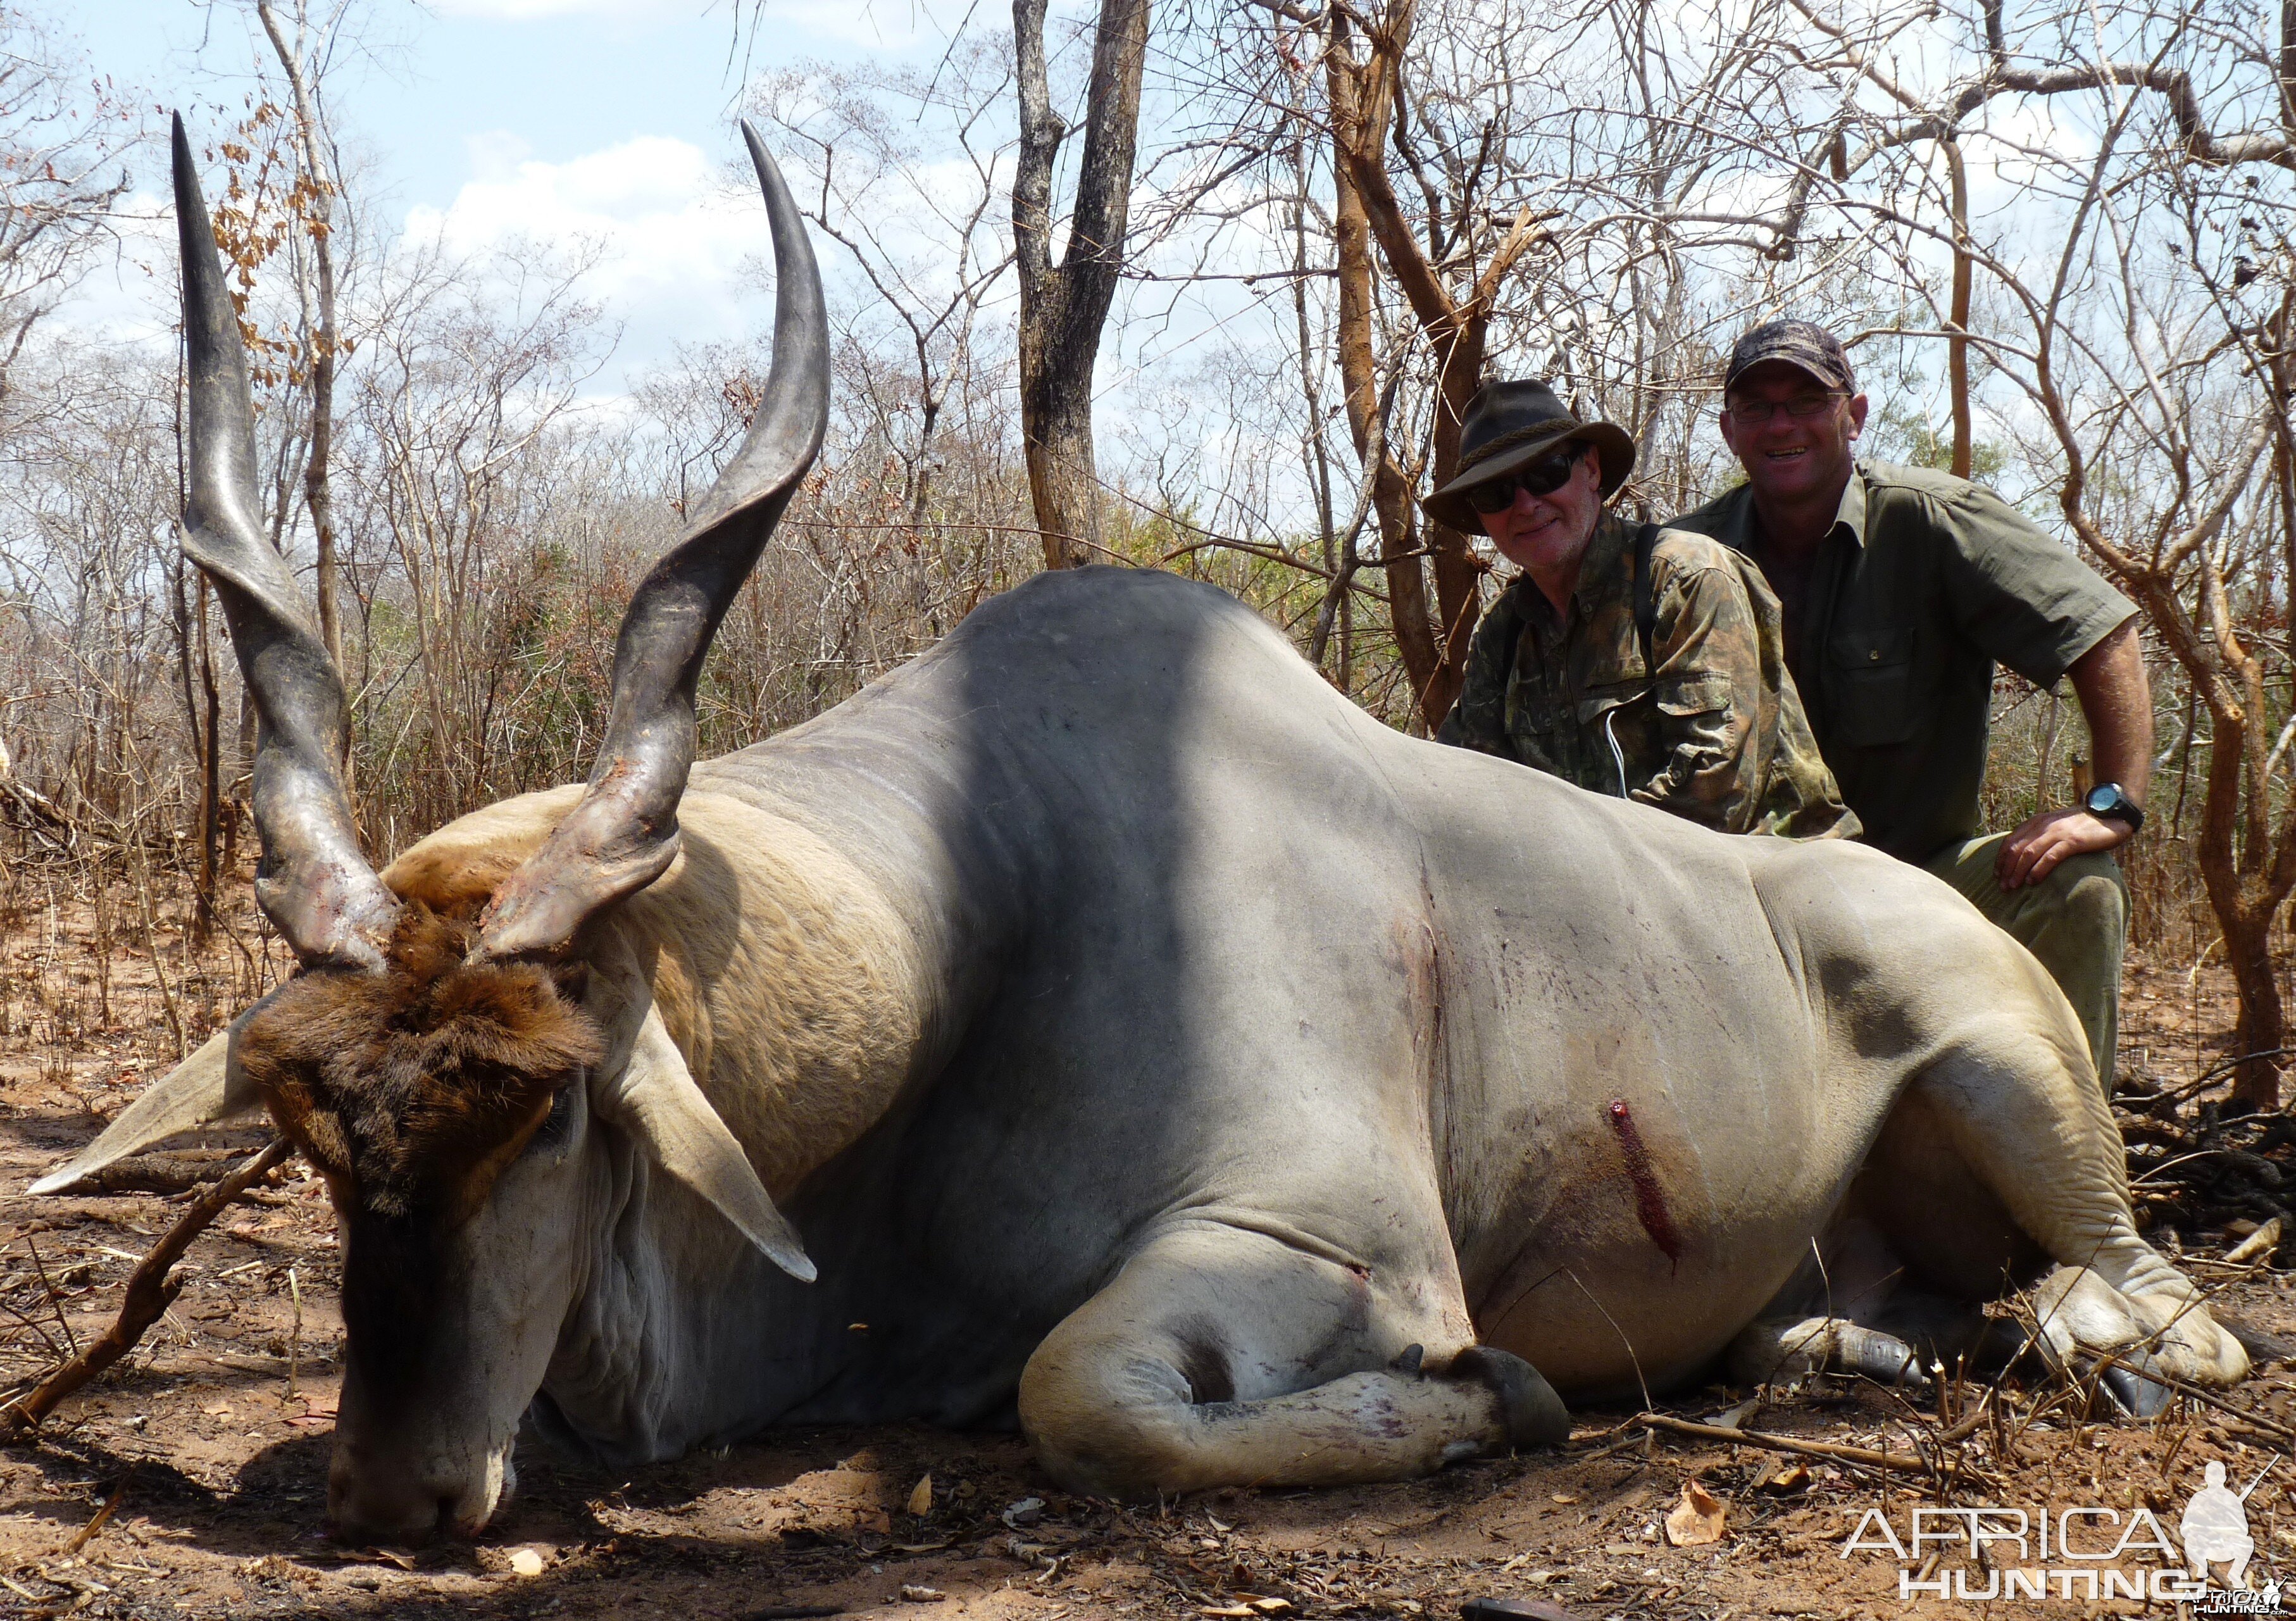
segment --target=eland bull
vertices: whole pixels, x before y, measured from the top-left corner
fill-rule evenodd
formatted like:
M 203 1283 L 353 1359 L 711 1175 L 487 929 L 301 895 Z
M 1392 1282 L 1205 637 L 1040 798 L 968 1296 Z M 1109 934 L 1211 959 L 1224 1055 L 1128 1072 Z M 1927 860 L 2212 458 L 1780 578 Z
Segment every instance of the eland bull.
M 772 379 L 749 439 L 633 600 L 616 646 L 612 716 L 588 784 L 502 802 L 436 831 L 377 876 L 363 859 L 340 777 L 344 697 L 283 562 L 260 533 L 245 366 L 180 125 L 175 144 L 193 403 L 185 550 L 217 584 L 258 715 L 258 897 L 301 967 L 131 1107 L 45 1189 L 171 1133 L 261 1108 L 324 1174 L 341 1222 L 346 1368 L 328 1503 L 346 1535 L 394 1538 L 481 1527 L 506 1500 L 521 1423 L 620 1466 L 793 1422 L 1018 1422 L 1064 1486 L 1109 1493 L 1393 1478 L 1566 1432 L 1558 1389 L 1592 1397 L 1834 1362 L 1893 1378 L 1974 1340 L 1969 1303 L 2034 1284 L 2046 1352 L 2226 1385 L 2247 1360 L 2132 1224 L 2120 1148 L 2071 1011 L 2032 958 L 1934 878 L 1867 849 L 1721 835 L 1508 763 L 1398 736 L 1332 692 L 1270 625 L 1210 586 L 1112 568 L 1046 575 L 981 607 L 939 646 L 819 719 L 728 756 L 694 763 L 696 675 L 716 627 L 821 443 L 828 384 L 822 297 L 801 222 L 752 131 L 779 269 Z

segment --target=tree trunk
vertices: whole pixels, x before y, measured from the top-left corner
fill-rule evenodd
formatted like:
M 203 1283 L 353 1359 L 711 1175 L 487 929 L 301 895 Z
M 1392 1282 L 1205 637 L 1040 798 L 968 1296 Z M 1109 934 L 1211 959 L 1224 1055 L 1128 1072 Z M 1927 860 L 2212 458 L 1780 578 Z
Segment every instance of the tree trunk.
M 1964 159 L 1958 142 L 1949 137 L 1940 143 L 1948 162 L 1955 248 L 1951 290 L 1950 319 L 1954 333 L 1948 342 L 1948 367 L 1952 419 L 1951 473 L 1966 480 L 1973 475 L 1973 435 L 1969 372 L 1969 327 L 1973 276 L 1973 259 L 1969 235 L 1967 178 Z
M 340 341 L 331 202 L 336 188 L 322 152 L 326 136 L 305 63 L 308 22 L 304 0 L 296 0 L 296 39 L 290 45 L 271 0 L 257 0 L 256 10 L 290 86 L 300 177 L 299 220 L 311 255 L 312 276 L 297 276 L 311 416 L 303 484 L 315 536 L 315 591 L 322 642 L 339 675 L 344 667 L 337 597 L 336 533 L 332 520 L 331 476 L 333 399 Z M 349 754 L 351 728 L 345 726 L 343 756 L 337 763 L 347 795 L 353 792 Z
M 2270 923 L 2277 904 L 2268 897 L 2260 897 L 2262 904 L 2243 908 L 2236 917 L 2218 916 L 2224 929 L 2226 956 L 2239 995 L 2234 1038 L 2234 1053 L 2241 1060 L 2234 1072 L 2233 1098 L 2256 1109 L 2269 1111 L 2278 1107 L 2280 1071 L 2285 1061 L 2278 1056 L 2286 1044 L 2284 1008 L 2269 950 Z
M 2211 713 L 2213 741 L 2195 854 L 2204 885 L 2219 927 L 2240 1000 L 2234 1039 L 2233 1096 L 2259 1109 L 2277 1107 L 2284 1019 L 2267 950 L 2270 920 L 2287 888 L 2265 868 L 2259 829 L 2242 826 L 2254 812 L 2244 802 L 2265 743 L 2260 713 L 2243 699 L 2256 662 L 2239 645 L 2218 613 L 2209 615 L 2222 660 L 2234 668 L 2212 671 L 2202 695 Z
M 1361 462 L 1377 461 L 1369 473 L 1395 642 L 1414 695 L 1428 693 L 1436 683 L 1440 657 L 1427 607 L 1424 572 L 1416 552 L 1414 516 L 1405 476 L 1390 453 L 1379 417 L 1380 398 L 1373 340 L 1373 272 L 1369 231 L 1362 203 L 1343 162 L 1335 166 L 1336 196 L 1334 224 L 1338 277 L 1337 353 L 1351 437 Z M 1425 721 L 1431 732 L 1440 719 L 1439 713 Z
M 1439 366 L 1429 483 L 1438 487 L 1456 474 L 1464 407 L 1481 382 L 1488 323 L 1499 285 L 1532 240 L 1527 211 L 1495 243 L 1469 222 L 1435 260 L 1396 196 L 1386 163 L 1390 132 L 1403 111 L 1397 92 L 1415 18 L 1415 0 L 1393 0 L 1375 29 L 1363 31 L 1360 56 L 1346 11 L 1332 9 L 1325 64 L 1336 179 L 1335 233 L 1341 275 L 1341 358 L 1358 449 L 1365 446 L 1363 401 L 1376 393 L 1373 379 L 1370 243 L 1374 242 Z M 1481 566 L 1465 536 L 1431 521 L 1422 526 L 1398 467 L 1392 499 L 1386 491 L 1390 470 L 1381 467 L 1378 505 L 1396 638 L 1424 722 L 1431 732 L 1447 713 L 1460 688 L 1480 601 Z M 1431 612 L 1421 556 L 1433 562 L 1434 599 Z M 1471 222 L 1477 210 L 1462 206 L 1460 218 Z
M 1066 248 L 1056 265 L 1052 257 L 1054 170 L 1068 127 L 1051 106 L 1044 44 L 1045 0 L 1013 0 L 1021 136 L 1013 193 L 1015 254 L 1021 292 L 1018 351 L 1021 423 L 1032 500 L 1047 568 L 1078 566 L 1101 550 L 1098 485 L 1093 439 L 1093 383 L 1105 322 L 1122 267 L 1149 19 L 1149 0 L 1102 0 L 1087 89 L 1086 129 Z

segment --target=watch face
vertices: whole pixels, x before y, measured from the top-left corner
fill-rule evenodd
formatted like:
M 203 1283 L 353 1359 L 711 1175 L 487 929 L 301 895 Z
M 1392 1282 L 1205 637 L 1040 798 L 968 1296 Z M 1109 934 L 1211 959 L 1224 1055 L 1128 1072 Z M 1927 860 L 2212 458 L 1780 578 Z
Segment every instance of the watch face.
M 2093 814 L 2103 815 L 2117 808 L 2122 798 L 2116 789 L 2107 785 L 2100 785 L 2090 791 L 2085 800 L 2086 808 Z

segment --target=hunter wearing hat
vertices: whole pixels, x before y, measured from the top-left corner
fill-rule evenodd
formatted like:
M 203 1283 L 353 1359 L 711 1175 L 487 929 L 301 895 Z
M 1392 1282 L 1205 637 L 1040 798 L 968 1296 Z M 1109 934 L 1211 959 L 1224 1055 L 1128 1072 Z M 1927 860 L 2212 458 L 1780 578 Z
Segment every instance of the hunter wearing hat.
M 1805 836 L 1855 835 L 1856 827 L 1823 763 L 1784 669 L 1778 605 L 1749 563 L 1708 538 L 1625 523 L 1604 505 L 1624 482 L 1636 457 L 1633 440 L 1614 424 L 1579 422 L 1542 381 L 1488 383 L 1467 407 L 1457 474 L 1423 503 L 1429 515 L 1466 534 L 1482 531 L 1522 572 L 1486 613 L 1474 635 L 1461 694 L 1437 735 L 1441 741 L 1514 760 L 1601 794 L 1636 800 L 1724 831 Z
M 1786 655 L 1819 746 L 1869 843 L 1941 876 L 2030 950 L 2056 980 L 2079 1016 L 2107 1091 L 2114 1071 L 2126 889 L 2111 853 L 2141 826 L 2152 741 L 2152 706 L 2132 605 L 2062 545 L 1983 487 L 1944 473 L 1857 459 L 1852 454 L 1869 409 L 1840 341 L 1808 321 L 1777 321 L 1751 330 L 1735 347 L 1725 378 L 1720 432 L 1744 467 L 1748 482 L 1672 523 L 1718 539 L 1757 563 L 1784 605 Z M 2005 664 L 2046 690 L 2069 673 L 2090 734 L 2095 782 L 2081 803 L 2045 808 L 2010 834 L 1986 835 L 1980 809 L 1995 664 Z

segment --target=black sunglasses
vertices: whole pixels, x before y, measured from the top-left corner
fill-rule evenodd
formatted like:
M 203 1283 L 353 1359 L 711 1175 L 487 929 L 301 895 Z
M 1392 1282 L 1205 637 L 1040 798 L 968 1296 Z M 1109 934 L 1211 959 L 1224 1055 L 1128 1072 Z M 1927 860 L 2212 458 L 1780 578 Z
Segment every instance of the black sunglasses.
M 1471 487 L 1463 495 L 1472 508 L 1479 514 L 1492 514 L 1504 511 L 1513 504 L 1518 489 L 1534 497 L 1547 496 L 1569 481 L 1589 447 L 1577 444 L 1527 464 L 1511 475 Z

